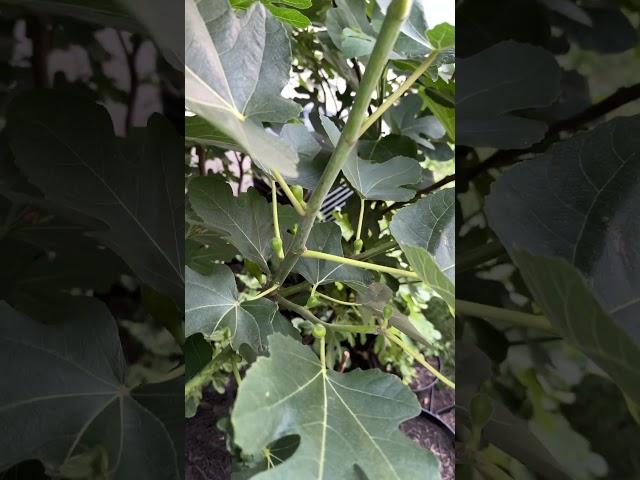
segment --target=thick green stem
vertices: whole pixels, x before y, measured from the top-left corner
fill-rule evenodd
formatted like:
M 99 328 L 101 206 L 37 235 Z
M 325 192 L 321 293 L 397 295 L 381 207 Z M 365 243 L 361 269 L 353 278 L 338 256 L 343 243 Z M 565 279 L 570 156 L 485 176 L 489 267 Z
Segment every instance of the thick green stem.
M 318 318 L 311 312 L 307 309 L 299 305 L 289 301 L 281 297 L 278 297 L 277 302 L 285 309 L 296 313 L 306 320 L 316 324 L 323 325 L 328 330 L 356 333 L 375 334 L 379 334 L 379 329 L 377 326 L 363 325 L 342 325 L 325 322 Z
M 369 270 L 390 274 L 395 276 L 419 279 L 420 278 L 417 273 L 410 271 L 375 264 L 325 253 L 312 250 L 306 250 L 302 255 L 303 257 L 329 261 L 348 265 Z
M 457 313 L 491 320 L 502 321 L 522 327 L 542 330 L 548 332 L 556 333 L 555 329 L 545 316 L 530 314 L 467 301 L 460 300 L 456 300 L 455 304 Z
M 304 217 L 291 247 L 287 252 L 274 279 L 276 283 L 283 283 L 304 251 L 306 243 L 322 204 L 328 193 L 336 180 L 350 153 L 356 145 L 362 123 L 376 86 L 399 34 L 401 26 L 411 10 L 412 0 L 393 0 L 389 7 L 358 90 L 353 107 L 338 143 L 308 203 Z
M 400 347 L 432 374 L 450 388 L 455 389 L 455 383 L 447 378 L 435 368 L 427 362 L 425 358 L 420 353 L 415 351 L 398 337 L 390 332 L 385 332 L 385 337 Z
M 272 170 L 272 174 L 280 185 L 284 192 L 296 211 L 299 215 L 304 217 L 306 212 L 305 209 L 295 196 L 285 180 L 280 173 L 275 170 Z
M 438 56 L 440 52 L 436 50 L 434 50 L 399 87 L 399 88 L 388 97 L 377 110 L 370 115 L 363 124 L 358 135 L 362 136 L 377 120 L 386 111 L 416 82 L 433 63 Z

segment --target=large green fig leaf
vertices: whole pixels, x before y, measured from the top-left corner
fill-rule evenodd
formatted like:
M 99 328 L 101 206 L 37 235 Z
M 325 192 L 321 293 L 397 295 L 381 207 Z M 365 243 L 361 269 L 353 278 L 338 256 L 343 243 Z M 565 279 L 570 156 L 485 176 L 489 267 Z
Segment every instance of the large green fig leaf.
M 403 421 L 417 415 L 420 410 L 416 397 L 397 377 L 374 370 L 363 371 L 357 370 L 344 374 L 325 369 L 310 348 L 279 334 L 273 334 L 270 339 L 273 354 L 267 359 L 262 357 L 250 368 L 238 391 L 238 395 L 232 414 L 235 442 L 247 455 L 257 455 L 272 442 L 288 435 L 300 435 L 300 444 L 294 454 L 282 464 L 252 477 L 257 480 L 313 480 L 356 479 L 361 472 L 370 480 L 415 480 L 417 471 L 422 479 L 439 479 L 439 466 L 435 457 L 404 436 L 397 427 Z
M 376 34 L 367 17 L 367 7 L 366 3 L 355 0 L 336 0 L 335 7 L 329 10 L 326 15 L 326 22 L 327 32 L 332 41 L 342 52 L 345 58 L 350 58 L 363 55 L 369 55 L 371 52 L 375 43 Z
M 67 224 L 73 235 L 61 236 L 65 243 L 42 246 L 19 240 L 24 235 L 10 235 L 0 241 L 0 299 L 6 300 L 19 309 L 36 319 L 42 318 L 39 311 L 47 309 L 61 294 L 66 296 L 69 289 L 82 288 L 106 291 L 119 280 L 121 274 L 130 272 L 122 261 L 112 252 L 91 238 L 77 235 L 83 229 L 75 229 Z M 38 231 L 45 234 L 49 225 L 43 225 L 42 228 L 34 228 L 31 233 L 27 227 L 23 233 L 30 233 L 36 236 Z M 52 224 L 52 229 L 64 226 Z
M 227 150 L 232 150 L 245 153 L 242 147 L 229 137 L 218 130 L 210 123 L 198 115 L 192 115 L 190 116 L 185 116 L 185 141 L 189 143 L 218 147 Z
M 407 157 L 397 156 L 383 163 L 374 163 L 357 157 L 348 160 L 343 168 L 343 172 L 346 178 L 362 197 L 368 200 L 395 201 L 410 201 L 415 195 L 416 191 L 404 186 L 409 185 L 414 185 L 420 182 L 424 171 L 417 160 Z
M 298 155 L 297 174 L 294 178 L 285 174 L 284 177 L 289 183 L 311 189 L 315 188 L 324 169 L 328 158 L 319 154 L 322 148 L 312 133 L 308 131 L 304 125 L 298 124 L 284 124 L 278 137 Z M 246 153 L 245 149 L 236 142 L 218 130 L 208 122 L 199 116 L 194 115 L 185 117 L 185 140 L 190 143 L 202 145 L 213 146 L 227 150 L 231 150 Z
M 226 265 L 214 265 L 211 275 L 202 275 L 186 267 L 185 315 L 185 337 L 200 333 L 209 336 L 225 327 L 230 330 L 232 347 L 237 351 L 245 344 L 249 346 L 255 354 L 262 355 L 268 352 L 267 336 L 276 331 L 295 336 L 295 330 L 286 319 L 279 314 L 277 304 L 265 299 L 260 299 L 241 303 L 233 273 Z
M 0 422 L 3 434 L 0 440 L 0 470 L 28 459 L 39 459 L 53 476 L 57 476 L 79 455 L 99 446 L 106 453 L 108 478 L 123 480 L 134 478 L 175 480 L 180 478 L 178 456 L 182 449 L 180 409 L 174 407 L 183 402 L 182 381 L 130 389 L 124 383 L 126 367 L 115 322 L 103 304 L 91 298 L 76 298 L 59 310 L 64 322 L 45 325 L 19 314 L 5 303 L 0 302 L 0 359 L 4 367 L 0 400 Z
M 640 200 L 640 116 L 613 120 L 591 131 L 557 144 L 547 153 L 510 169 L 496 182 L 488 199 L 486 209 L 490 224 L 521 270 L 536 299 L 552 322 L 570 341 L 583 350 L 615 379 L 628 394 L 638 401 L 638 364 L 640 360 L 640 328 L 637 321 L 640 310 L 640 247 L 632 240 L 640 234 L 640 218 L 637 213 Z M 557 297 L 562 290 L 565 296 Z M 513 218 L 523 219 L 514 223 Z
M 366 285 L 373 280 L 372 274 L 366 270 L 344 264 L 322 260 L 300 257 L 293 270 L 300 274 L 313 285 L 321 285 L 338 281 Z M 340 256 L 344 256 L 341 241 L 342 236 L 340 228 L 336 223 L 316 223 L 312 229 L 306 244 L 307 249 Z
M 327 32 L 331 40 L 342 53 L 345 58 L 360 57 L 365 57 L 371 54 L 379 31 L 391 0 L 379 0 L 374 3 L 371 22 L 368 17 L 367 3 L 357 0 L 337 0 L 334 7 L 327 12 L 326 17 Z M 431 50 L 431 44 L 424 34 L 428 27 L 422 2 L 413 2 L 409 17 L 402 26 L 400 35 L 391 54 L 391 59 L 419 58 L 427 55 Z
M 263 5 L 258 2 L 237 17 L 226 0 L 214 0 L 198 2 L 194 0 L 185 0 L 185 71 L 186 107 L 210 123 L 216 131 L 236 142 L 264 170 L 274 169 L 295 178 L 297 156 L 288 146 L 264 130 L 259 122 L 266 121 L 283 123 L 298 114 L 299 108 L 293 103 L 281 97 L 280 92 L 288 80 L 291 55 L 289 41 L 284 27 L 267 13 Z
M 409 263 L 423 281 L 432 287 L 448 304 L 453 310 L 455 302 L 455 196 L 454 189 L 444 189 L 399 210 L 394 216 L 389 227 L 392 234 L 402 249 Z
M 328 159 L 326 155 L 321 155 L 321 145 L 307 129 L 304 125 L 298 124 L 285 124 L 280 133 L 280 137 L 283 141 L 297 152 L 299 161 L 297 165 L 298 171 L 297 177 L 284 176 L 288 183 L 301 186 L 308 189 L 315 189 L 326 166 Z
M 447 133 L 444 126 L 435 115 L 420 116 L 423 100 L 418 94 L 412 94 L 402 98 L 398 105 L 384 113 L 385 120 L 390 126 L 392 133 L 403 135 L 412 139 L 427 150 L 434 150 L 433 141 L 442 141 Z
M 415 196 L 415 191 L 402 186 L 419 183 L 422 178 L 423 169 L 416 160 L 402 156 L 396 157 L 381 163 L 376 163 L 359 158 L 356 149 L 353 149 L 348 158 L 342 170 L 345 176 L 352 186 L 366 199 L 373 200 L 407 201 Z M 335 147 L 339 141 L 340 133 L 334 123 L 326 117 L 321 117 L 321 122 L 330 140 Z
M 560 94 L 561 71 L 553 55 L 542 48 L 510 41 L 506 41 L 495 45 L 475 55 L 458 61 L 457 74 L 461 81 L 457 83 L 456 110 L 457 144 L 479 147 L 492 147 L 506 149 L 527 147 L 542 139 L 547 129 L 546 123 L 516 115 L 514 111 L 550 106 Z
M 270 204 L 254 188 L 235 197 L 230 186 L 221 176 L 196 177 L 189 185 L 189 197 L 190 203 L 196 213 L 210 229 L 224 235 L 224 239 L 236 247 L 243 256 L 257 264 L 265 272 L 269 272 L 268 261 L 273 254 L 271 240 L 274 236 L 273 219 Z
M 401 32 L 394 49 L 399 58 L 425 57 L 431 51 L 433 46 L 427 37 L 427 31 L 435 27 L 434 21 L 431 15 L 434 9 L 429 9 L 426 3 L 421 1 L 414 1 L 408 16 L 401 28 Z M 372 23 L 378 31 L 383 21 L 383 15 L 386 15 L 387 10 L 391 4 L 392 0 L 375 0 L 375 4 Z
M 19 96 L 11 104 L 8 121 L 9 136 L 16 163 L 32 183 L 40 188 L 50 201 L 100 220 L 107 228 L 94 234 L 120 256 L 145 283 L 175 299 L 181 299 L 183 295 L 184 216 L 183 173 L 182 166 L 172 159 L 183 156 L 183 142 L 169 122 L 159 115 L 153 115 L 146 129 L 135 129 L 127 142 L 119 142 L 114 133 L 111 119 L 105 109 L 89 100 L 63 93 L 40 91 Z
M 550 320 L 562 333 L 566 341 L 583 351 L 598 365 L 607 372 L 616 384 L 620 386 L 627 396 L 636 402 L 640 403 L 640 343 L 637 337 L 616 322 L 597 301 L 581 274 L 565 260 L 528 254 L 517 250 L 513 255 L 532 293 Z
M 427 107 L 439 121 L 444 128 L 448 136 L 449 141 L 455 143 L 456 137 L 456 127 L 455 82 L 446 83 L 440 78 L 431 88 L 425 89 L 423 99 Z
M 413 140 L 407 137 L 395 134 L 391 134 L 375 140 L 371 140 L 361 139 L 358 143 L 358 154 L 363 158 L 377 162 L 383 162 L 389 160 L 394 157 L 399 155 L 411 158 L 418 158 L 417 146 Z

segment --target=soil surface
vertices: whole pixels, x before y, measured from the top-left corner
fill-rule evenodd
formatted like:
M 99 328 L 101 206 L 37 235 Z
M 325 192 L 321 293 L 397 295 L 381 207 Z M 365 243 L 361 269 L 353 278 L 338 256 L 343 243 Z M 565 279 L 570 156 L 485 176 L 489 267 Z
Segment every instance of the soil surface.
M 221 395 L 211 391 L 205 392 L 203 401 L 196 416 L 190 419 L 186 419 L 186 429 L 185 474 L 186 480 L 227 480 L 231 478 L 231 456 L 227 450 L 225 434 L 216 427 L 217 421 L 229 415 L 230 409 L 233 403 L 235 393 L 233 388 L 228 388 L 229 392 Z
M 225 434 L 216 428 L 216 422 L 220 419 L 228 416 L 235 397 L 235 384 L 230 383 L 227 393 L 221 395 L 210 391 L 205 393 L 203 402 L 196 417 L 186 420 L 186 480 L 227 480 L 231 478 L 231 456 L 227 450 Z M 437 457 L 440 463 L 442 480 L 453 480 L 455 475 L 455 455 L 453 438 L 447 430 L 426 415 L 421 415 L 402 424 L 401 429 L 404 433 L 426 449 L 432 451 Z M 425 390 L 416 394 L 424 408 L 436 412 L 454 403 L 454 391 L 438 386 L 437 388 Z M 429 372 L 418 366 L 418 378 L 410 386 L 416 391 L 432 383 L 433 378 Z M 455 416 L 454 409 L 439 415 L 442 421 L 455 431 Z M 437 361 L 429 362 L 437 368 Z M 421 479 L 416 475 L 416 480 Z

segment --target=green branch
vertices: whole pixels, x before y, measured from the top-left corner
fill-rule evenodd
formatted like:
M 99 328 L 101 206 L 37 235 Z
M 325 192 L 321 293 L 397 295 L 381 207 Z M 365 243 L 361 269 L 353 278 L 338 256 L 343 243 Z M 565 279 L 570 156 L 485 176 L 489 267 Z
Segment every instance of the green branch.
M 328 295 L 326 295 L 320 292 L 316 292 L 317 296 L 324 299 L 337 304 L 347 306 L 360 306 L 363 304 L 358 303 L 339 300 L 332 297 Z
M 279 291 L 279 296 L 286 298 L 308 290 L 310 285 L 308 282 L 301 282 L 301 283 L 284 288 Z
M 384 112 L 391 108 L 396 101 L 420 78 L 433 63 L 440 52 L 437 50 L 433 50 L 430 54 L 416 69 L 399 87 L 399 88 L 388 97 L 385 100 L 379 108 L 368 117 L 360 129 L 359 136 L 361 136 L 376 122 L 378 118 L 382 116 Z
M 493 241 L 479 246 L 473 249 L 463 253 L 456 259 L 456 271 L 459 273 L 465 272 L 496 258 L 506 253 L 505 249 L 498 243 Z
M 394 239 L 384 243 L 367 250 L 359 254 L 353 256 L 353 259 L 358 260 L 363 260 L 374 257 L 378 255 L 386 252 L 398 247 L 397 243 Z
M 232 369 L 233 373 L 237 386 L 240 386 L 240 384 L 242 380 L 238 367 L 238 362 L 234 361 L 232 364 Z
M 284 257 L 283 243 L 282 241 L 279 223 L 278 205 L 277 198 L 276 183 L 273 179 L 271 182 L 272 192 L 272 213 L 274 228 L 274 237 L 272 240 L 272 248 L 275 254 L 277 259 L 283 259 Z
M 255 296 L 249 298 L 247 301 L 251 301 L 259 299 L 268 295 L 276 290 L 281 286 L 277 284 L 274 284 L 269 288 L 261 292 Z
M 426 361 L 426 360 L 421 353 L 415 351 L 398 337 L 389 331 L 385 331 L 385 337 L 389 340 L 399 346 L 432 374 L 450 388 L 455 389 L 455 383 L 448 379 L 440 372 Z
M 532 328 L 549 332 L 556 333 L 555 329 L 545 316 L 530 314 L 467 301 L 459 300 L 455 300 L 456 312 L 460 314 L 482 318 L 488 320 L 494 320 L 506 322 L 525 328 Z
M 356 333 L 375 334 L 379 334 L 379 329 L 377 326 L 363 325 L 344 325 L 325 322 L 320 319 L 307 309 L 284 298 L 279 296 L 276 301 L 285 309 L 296 313 L 306 320 L 312 323 L 324 326 L 328 330 Z
M 274 237 L 280 239 L 281 239 L 281 236 L 279 223 L 278 206 L 277 197 L 276 184 L 275 180 L 271 180 L 272 192 L 272 212 L 274 228 Z
M 329 261 L 348 265 L 364 269 L 386 273 L 396 276 L 420 279 L 417 273 L 410 271 L 365 262 L 349 258 L 334 255 L 312 250 L 306 250 L 302 255 L 303 257 Z
M 355 240 L 354 245 L 355 254 L 359 254 L 362 249 L 363 243 L 361 239 L 362 228 L 364 217 L 365 205 L 365 201 L 364 197 L 360 197 L 360 209 Z
M 355 147 L 367 108 L 399 34 L 401 26 L 411 10 L 412 0 L 393 0 L 389 7 L 372 52 L 357 93 L 349 117 L 335 149 L 329 160 L 316 189 L 309 200 L 306 211 L 299 230 L 293 241 L 274 278 L 276 283 L 282 284 L 293 268 L 304 251 L 306 243 L 322 204 L 341 171 L 350 153 Z
M 272 169 L 272 174 L 280 185 L 284 192 L 296 211 L 300 216 L 304 217 L 306 212 L 304 207 L 298 200 L 288 185 L 286 181 L 278 171 Z

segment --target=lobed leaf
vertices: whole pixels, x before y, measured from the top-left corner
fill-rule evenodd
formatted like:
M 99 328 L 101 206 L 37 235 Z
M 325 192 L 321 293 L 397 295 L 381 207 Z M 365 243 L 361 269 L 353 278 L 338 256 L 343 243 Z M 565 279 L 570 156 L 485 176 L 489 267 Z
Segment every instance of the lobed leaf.
M 292 102 L 281 97 L 280 92 L 288 80 L 290 65 L 290 44 L 284 28 L 268 14 L 264 6 L 258 2 L 237 17 L 225 0 L 214 0 L 198 3 L 194 0 L 187 0 L 185 4 L 185 71 L 186 107 L 210 123 L 216 131 L 233 140 L 265 171 L 275 169 L 285 174 L 295 177 L 297 160 L 295 152 L 263 129 L 259 122 L 268 121 L 283 123 L 298 114 L 300 108 Z
M 0 359 L 5 366 L 4 377 L 13 387 L 5 390 L 0 398 L 0 421 L 3 433 L 0 455 L 0 470 L 31 458 L 41 460 L 53 474 L 62 472 L 74 457 L 99 446 L 105 453 L 109 478 L 124 480 L 132 478 L 177 480 L 180 476 L 183 430 L 181 408 L 175 408 L 183 403 L 182 379 L 130 389 L 124 384 L 126 366 L 119 339 L 115 321 L 101 302 L 86 297 L 73 299 L 59 310 L 64 322 L 46 325 L 39 323 L 16 312 L 4 302 L 0 302 Z
M 288 435 L 298 435 L 301 443 L 291 457 L 276 467 L 253 476 L 256 480 L 276 479 L 289 480 L 356 478 L 360 471 L 371 480 L 414 479 L 417 471 L 424 478 L 439 478 L 439 467 L 436 458 L 403 435 L 397 428 L 401 422 L 418 414 L 420 407 L 414 395 L 397 377 L 374 370 L 363 371 L 357 370 L 344 374 L 324 369 L 310 348 L 279 334 L 273 334 L 270 339 L 273 350 L 269 359 L 259 359 L 249 370 L 238 391 L 238 396 L 231 417 L 234 430 L 234 439 L 246 455 L 257 455 L 270 443 Z
M 243 256 L 257 264 L 265 272 L 269 272 L 268 260 L 274 255 L 270 244 L 274 234 L 272 214 L 270 204 L 254 188 L 235 197 L 230 186 L 221 176 L 196 177 L 189 185 L 189 197 L 190 203 L 196 213 L 208 228 L 223 235 L 223 238 L 233 245 Z
M 436 49 L 441 50 L 455 46 L 455 27 L 447 23 L 441 23 L 427 31 L 427 37 L 431 44 Z
M 280 315 L 276 304 L 264 298 L 252 301 L 240 302 L 233 272 L 226 265 L 215 265 L 210 275 L 202 275 L 188 268 L 186 269 L 187 287 L 185 295 L 185 337 L 200 333 L 207 337 L 224 328 L 228 328 L 231 336 L 231 344 L 236 351 L 240 351 L 241 347 L 246 344 L 254 353 L 249 353 L 250 359 L 257 355 L 265 355 L 268 351 L 268 336 L 275 331 L 296 336 L 295 330 L 286 319 Z
M 507 172 L 495 183 L 486 205 L 486 212 L 491 226 L 523 273 L 524 278 L 552 322 L 570 341 L 583 350 L 615 379 L 626 393 L 637 401 L 637 377 L 633 376 L 640 352 L 640 329 L 636 320 L 640 311 L 640 276 L 638 272 L 640 253 L 637 244 L 630 241 L 640 233 L 637 206 L 640 201 L 640 152 L 640 142 L 635 134 L 640 127 L 640 116 L 613 120 L 590 131 L 555 145 L 548 153 L 522 163 Z M 511 218 L 529 218 L 530 222 L 511 223 Z M 566 299 L 557 298 L 560 291 L 566 292 Z
M 384 113 L 384 118 L 391 128 L 392 133 L 406 136 L 414 140 L 417 144 L 421 146 L 426 153 L 434 149 L 434 142 L 442 141 L 447 133 L 442 123 L 434 115 L 420 116 L 423 101 L 417 94 L 412 94 L 402 98 L 398 105 Z
M 455 309 L 455 196 L 454 189 L 444 189 L 399 210 L 394 216 L 389 227 L 392 234 L 402 249 L 410 264 L 424 282 L 431 286 L 447 303 L 451 309 Z
M 463 80 L 457 84 L 456 104 L 458 144 L 479 147 L 492 147 L 504 149 L 527 147 L 542 139 L 547 129 L 546 123 L 514 114 L 520 110 L 550 106 L 560 95 L 560 69 L 553 55 L 540 47 L 505 40 L 477 54 L 459 61 L 457 67 L 458 76 Z M 464 81 L 468 78 L 474 81 Z
M 184 262 L 183 232 L 184 196 L 171 194 L 183 190 L 175 184 L 182 181 L 182 166 L 172 160 L 184 154 L 182 140 L 169 122 L 159 115 L 152 116 L 146 129 L 136 129 L 125 143 L 116 139 L 109 115 L 103 107 L 81 97 L 59 92 L 38 91 L 18 96 L 11 104 L 8 122 L 8 133 L 17 164 L 32 184 L 38 186 L 52 203 L 83 213 L 102 222 L 107 227 L 93 234 L 120 256 L 145 283 L 175 299 L 182 299 L 184 282 L 182 270 Z
M 402 186 L 420 183 L 422 177 L 423 169 L 416 160 L 410 158 L 398 156 L 381 163 L 375 163 L 359 158 L 355 148 L 348 157 L 342 170 L 345 176 L 350 183 L 360 194 L 364 198 L 371 200 L 407 201 L 415 196 L 415 191 Z M 340 133 L 332 121 L 325 117 L 321 117 L 321 121 L 326 133 L 335 147 L 339 141 Z

